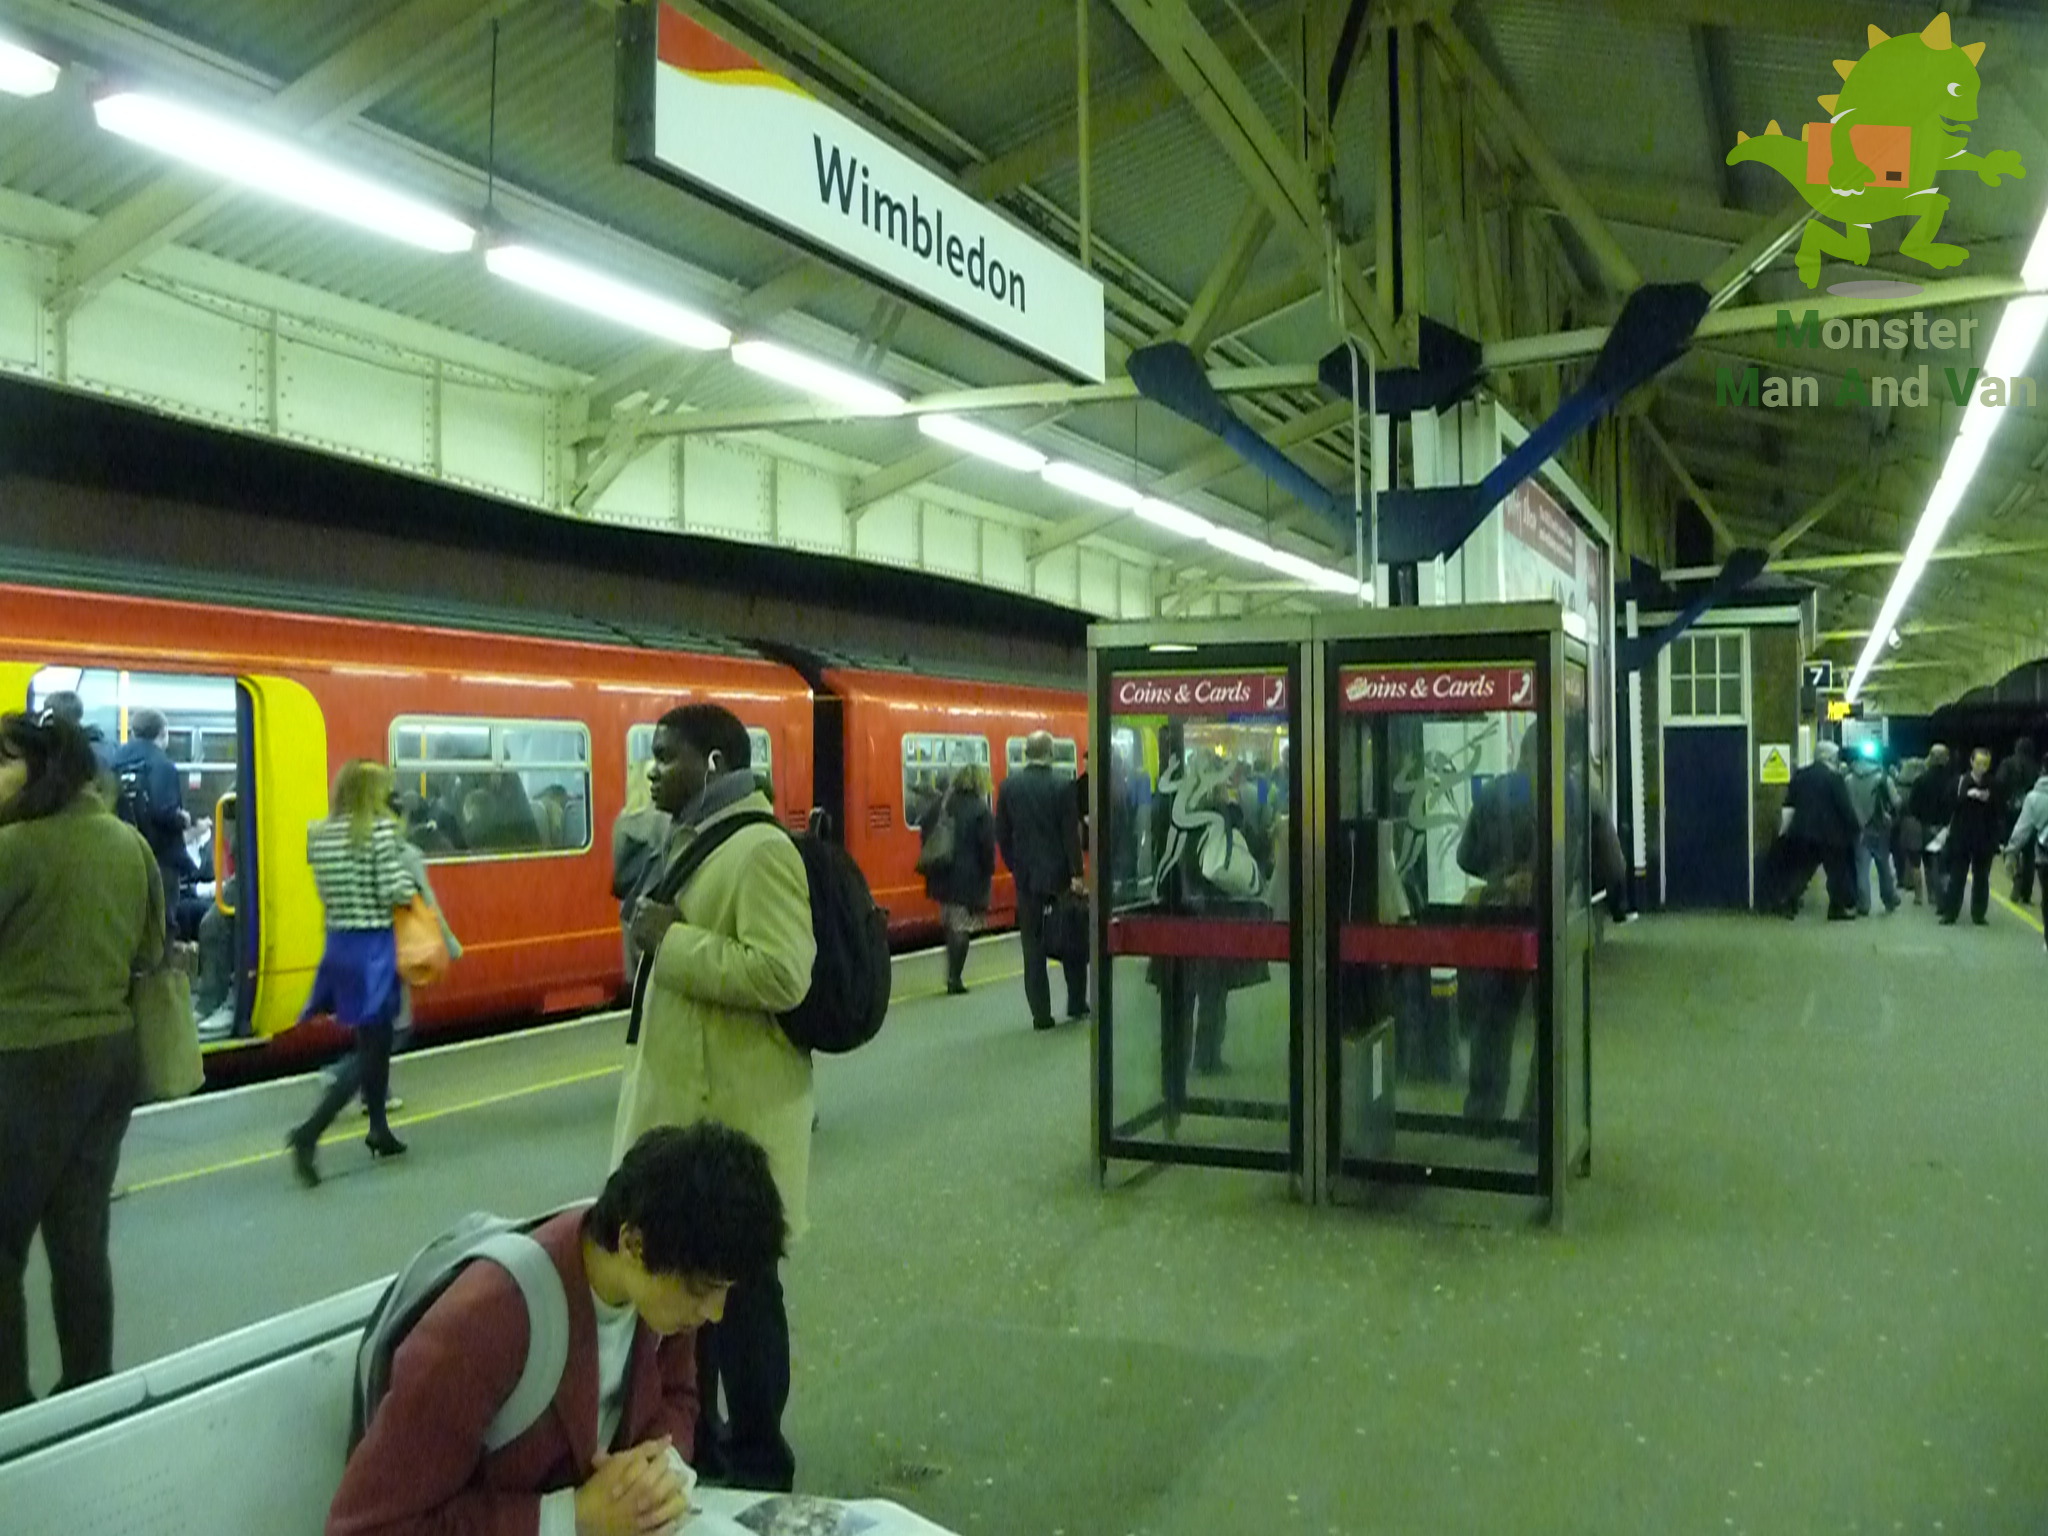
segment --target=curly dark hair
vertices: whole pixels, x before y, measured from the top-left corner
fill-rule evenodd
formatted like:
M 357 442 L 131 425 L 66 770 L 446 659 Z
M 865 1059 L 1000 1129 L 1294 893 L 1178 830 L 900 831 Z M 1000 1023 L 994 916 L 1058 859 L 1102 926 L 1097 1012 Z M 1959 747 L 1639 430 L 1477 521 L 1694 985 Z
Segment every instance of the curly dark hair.
M 98 767 L 87 731 L 47 710 L 34 717 L 20 712 L 0 716 L 0 759 L 26 762 L 29 776 L 20 793 L 0 807 L 0 824 L 29 821 L 49 816 L 69 806 L 95 779 Z
M 787 1236 L 784 1210 L 765 1151 L 755 1140 L 731 1128 L 707 1120 L 687 1127 L 658 1127 L 642 1135 L 612 1174 L 584 1223 L 587 1234 L 609 1251 L 617 1252 L 621 1231 L 629 1225 L 642 1235 L 642 1263 L 654 1274 L 694 1276 L 729 1282 L 770 1271 L 783 1255 Z
M 717 704 L 705 702 L 685 705 L 672 709 L 660 718 L 658 726 L 673 732 L 706 758 L 715 750 L 720 754 L 722 770 L 727 772 L 751 767 L 751 742 L 745 726 L 732 712 Z

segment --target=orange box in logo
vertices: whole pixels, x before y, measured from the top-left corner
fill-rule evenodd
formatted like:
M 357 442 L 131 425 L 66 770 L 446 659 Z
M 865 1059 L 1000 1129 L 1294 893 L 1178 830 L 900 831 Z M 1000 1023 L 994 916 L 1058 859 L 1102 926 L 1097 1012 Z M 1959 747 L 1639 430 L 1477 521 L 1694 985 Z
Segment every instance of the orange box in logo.
M 1907 126 L 1865 124 L 1850 126 L 1850 137 L 1856 158 L 1874 170 L 1875 186 L 1907 186 L 1910 176 L 1911 128 Z M 1826 132 L 1829 123 L 1807 123 L 1802 132 L 1808 155 L 1806 177 L 1808 185 L 1829 185 L 1832 165 L 1831 135 Z

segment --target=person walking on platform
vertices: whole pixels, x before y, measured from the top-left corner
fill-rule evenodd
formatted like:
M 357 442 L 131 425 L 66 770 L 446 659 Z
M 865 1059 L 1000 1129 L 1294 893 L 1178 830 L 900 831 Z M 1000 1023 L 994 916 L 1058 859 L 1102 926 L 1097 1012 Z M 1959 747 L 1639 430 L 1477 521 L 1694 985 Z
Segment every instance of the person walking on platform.
M 1925 769 L 1914 786 L 1907 811 L 1922 827 L 1921 878 L 1927 889 L 1929 903 L 1939 911 L 1945 898 L 1944 872 L 1946 864 L 1942 845 L 1956 807 L 1957 781 L 1948 747 L 1939 743 L 1930 750 Z
M 2019 860 L 2030 856 L 2037 862 L 2048 855 L 2048 764 L 2044 764 L 2034 784 L 2024 798 L 2005 850 L 2014 867 L 2015 901 L 2020 900 L 2017 868 Z M 2048 939 L 2048 878 L 2043 878 L 2039 885 L 2044 919 L 2044 939 Z
M 661 855 L 672 830 L 671 817 L 652 802 L 652 786 L 646 775 L 637 775 L 629 782 L 625 806 L 614 824 L 612 835 L 613 878 L 612 895 L 621 902 L 620 916 L 623 938 L 626 980 L 629 988 L 637 975 L 640 957 L 630 931 L 633 911 L 661 862 Z
M 1840 746 L 1824 740 L 1817 745 L 1815 761 L 1795 772 L 1787 788 L 1785 807 L 1787 826 L 1775 849 L 1778 878 L 1776 888 L 1777 910 L 1788 919 L 1795 918 L 1816 867 L 1824 869 L 1829 902 L 1828 921 L 1842 921 L 1855 919 L 1853 853 L 1861 834 L 1855 810 L 1839 767 Z
M 2016 743 L 2014 751 L 1999 764 L 1995 778 L 1998 795 L 2004 810 L 2004 823 L 2000 829 L 2002 840 L 2010 838 L 2023 804 L 2042 773 L 2042 764 L 2033 737 L 2021 736 Z M 2030 843 L 2015 858 L 2011 872 L 2013 900 L 2022 907 L 2031 904 L 2035 873 L 2034 851 Z
M 754 824 L 731 831 L 672 894 L 671 878 L 697 838 L 713 833 L 721 821 L 771 812 L 755 781 L 746 729 L 730 711 L 708 702 L 671 710 L 656 727 L 650 771 L 653 802 L 673 817 L 675 828 L 653 889 L 667 899 L 642 898 L 631 922 L 634 941 L 645 957 L 634 1001 L 637 1030 L 622 1089 L 612 1150 L 615 1165 L 650 1127 L 715 1121 L 745 1133 L 764 1147 L 787 1215 L 791 1242 L 803 1235 L 814 1106 L 810 1057 L 791 1043 L 776 1018 L 802 1001 L 809 989 L 816 952 L 805 865 L 792 839 L 776 824 Z M 772 1262 L 735 1275 L 722 1322 L 699 1330 L 698 1363 L 701 1412 L 692 1463 L 705 1477 L 769 1491 L 792 1488 L 796 1458 L 781 1429 L 791 1385 L 789 1327 L 779 1271 Z M 721 1425 L 718 1409 L 721 1384 L 730 1425 Z
M 1852 765 L 1846 787 L 1859 824 L 1859 840 L 1854 852 L 1855 907 L 1859 918 L 1872 915 L 1873 867 L 1878 895 L 1887 914 L 1895 912 L 1901 904 L 1892 864 L 1893 825 L 1897 808 L 1897 794 L 1885 766 L 1874 755 L 1859 754 Z
M 308 828 L 308 858 L 325 913 L 326 945 L 301 1022 L 326 1014 L 354 1033 L 354 1053 L 330 1079 L 314 1111 L 286 1138 L 297 1176 L 308 1188 L 319 1184 L 316 1143 L 349 1100 L 360 1090 L 371 1122 L 366 1144 L 375 1157 L 397 1156 L 407 1149 L 392 1133 L 387 1121 L 389 1068 L 395 1025 L 404 1003 L 393 923 L 393 910 L 411 902 L 419 887 L 405 865 L 397 823 L 392 811 L 393 777 L 387 766 L 365 758 L 345 762 L 333 784 L 330 817 Z
M 2003 808 L 1992 772 L 1992 757 L 1989 749 L 1979 748 L 1973 752 L 1970 772 L 1958 783 L 1954 813 L 1949 825 L 1946 853 L 1949 875 L 1939 919 L 1943 925 L 1954 925 L 1960 917 L 1966 883 L 1970 885 L 1972 922 L 1980 927 L 1988 923 L 1991 866 L 2003 842 Z
M 330 1508 L 325 1536 L 512 1536 L 653 1536 L 685 1529 L 693 1478 L 684 1460 L 700 1420 L 694 1338 L 726 1312 L 733 1276 L 772 1269 L 784 1250 L 786 1221 L 768 1159 L 758 1144 L 726 1127 L 708 1124 L 651 1130 L 621 1158 L 594 1205 L 563 1211 L 531 1231 L 567 1302 L 566 1357 L 551 1402 L 511 1442 L 492 1448 L 487 1433 L 518 1387 L 529 1349 L 529 1305 L 510 1272 L 494 1262 L 471 1262 L 425 1309 L 388 1355 L 388 1388 L 373 1405 Z
M 997 799 L 996 836 L 1002 859 L 1014 878 L 1026 997 L 1035 1030 L 1054 1028 L 1044 937 L 1046 907 L 1065 890 L 1084 891 L 1080 822 L 1071 786 L 1061 781 L 1052 769 L 1053 737 L 1042 728 L 1026 737 L 1024 767 L 1004 781 Z M 1088 1016 L 1087 957 L 1058 956 L 1066 982 L 1067 1019 L 1080 1021 Z
M 947 959 L 947 993 L 963 996 L 968 990 L 963 977 L 971 938 L 987 915 L 996 860 L 995 818 L 988 804 L 984 770 L 972 763 L 956 772 L 949 790 L 928 809 L 920 826 L 921 844 L 919 867 L 924 872 L 927 896 L 940 904 Z
M 35 719 L 16 714 L 0 718 L 0 1414 L 30 1403 L 24 1274 L 32 1238 L 40 1231 L 48 1264 L 61 1368 L 59 1392 L 108 1376 L 112 1363 L 114 1296 L 109 1254 L 109 1211 L 121 1148 L 137 1092 L 139 1063 L 130 995 L 133 974 L 161 964 L 165 942 L 164 895 L 155 855 L 140 834 L 114 817 L 93 787 L 98 767 L 83 730 L 47 712 Z

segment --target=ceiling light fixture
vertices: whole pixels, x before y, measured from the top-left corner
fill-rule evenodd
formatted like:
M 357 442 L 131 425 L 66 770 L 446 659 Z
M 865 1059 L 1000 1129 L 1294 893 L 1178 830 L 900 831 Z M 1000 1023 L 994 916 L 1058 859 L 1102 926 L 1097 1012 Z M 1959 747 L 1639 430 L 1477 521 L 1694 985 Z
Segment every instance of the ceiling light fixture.
M 473 227 L 439 210 L 306 153 L 279 139 L 247 129 L 228 119 L 147 93 L 121 92 L 96 100 L 93 111 L 102 128 L 147 147 L 280 199 L 433 252 L 453 253 L 471 250 L 476 237 Z
M 1046 482 L 1079 497 L 1118 511 L 1134 511 L 1145 498 L 1135 489 L 1109 477 L 1070 462 L 1055 460 L 1048 463 L 1039 473 Z
M 485 252 L 485 265 L 493 274 L 569 305 L 689 349 L 711 351 L 724 350 L 732 341 L 731 331 L 716 322 L 657 295 L 534 248 L 516 243 L 493 246 Z
M 918 430 L 924 435 L 966 453 L 1014 470 L 1035 474 L 1044 469 L 1049 461 L 1047 455 L 1025 443 L 962 418 L 944 413 L 930 413 L 918 417 Z
M 1147 497 L 1140 500 L 1133 510 L 1139 518 L 1165 531 L 1193 540 L 1206 541 L 1215 524 L 1174 504 L 1155 498 Z
M 1888 644 L 1888 639 L 1948 526 L 1957 512 L 2007 410 L 1985 405 L 1980 396 L 1969 403 L 1945 462 L 1850 679 L 1845 697 L 1854 703 Z M 1983 367 L 1983 377 L 2009 378 L 2024 374 L 2048 324 L 2048 299 L 2038 292 L 2048 285 L 2048 216 L 2044 219 L 2021 270 L 2022 281 L 2035 293 L 2010 300 L 2002 316 Z
M 865 415 L 893 415 L 902 412 L 905 402 L 901 395 L 883 385 L 767 340 L 751 339 L 732 343 L 731 356 L 739 366 L 807 393 L 811 398 L 836 405 L 854 413 Z
M 39 96 L 53 90 L 61 73 L 59 65 L 22 46 L 0 39 L 0 92 L 25 97 Z

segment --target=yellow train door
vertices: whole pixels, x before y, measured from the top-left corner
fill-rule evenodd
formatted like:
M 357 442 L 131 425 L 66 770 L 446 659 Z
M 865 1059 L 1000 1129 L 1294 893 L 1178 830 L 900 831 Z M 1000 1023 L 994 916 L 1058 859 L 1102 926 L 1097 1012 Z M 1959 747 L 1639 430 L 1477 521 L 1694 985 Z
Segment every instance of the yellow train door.
M 253 872 L 252 889 L 238 893 L 254 915 L 254 987 L 248 1022 L 248 1036 L 261 1041 L 293 1027 L 308 998 L 324 945 L 323 910 L 306 856 L 306 828 L 327 814 L 327 739 L 320 705 L 303 685 L 280 677 L 246 676 L 239 679 L 246 758 L 243 782 L 254 790 L 249 803 L 237 807 L 237 816 L 248 844 L 243 870 Z

